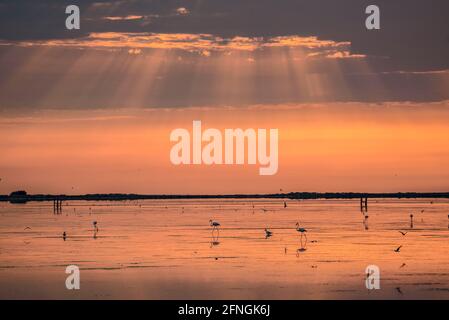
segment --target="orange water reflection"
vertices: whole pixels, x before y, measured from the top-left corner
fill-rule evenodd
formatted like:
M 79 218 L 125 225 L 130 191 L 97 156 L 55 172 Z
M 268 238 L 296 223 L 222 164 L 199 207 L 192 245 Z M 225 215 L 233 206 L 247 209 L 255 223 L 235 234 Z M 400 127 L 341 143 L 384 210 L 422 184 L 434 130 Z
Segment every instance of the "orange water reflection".
M 259 200 L 232 200 L 108 202 L 71 202 L 64 204 L 62 215 L 53 215 L 51 203 L 31 203 L 24 205 L 1 204 L 0 249 L 2 258 L 0 264 L 0 298 L 7 298 L 176 298 L 180 299 L 195 298 L 311 299 L 324 298 L 350 299 L 367 298 L 449 298 L 449 257 L 448 200 L 428 200 L 371 200 L 369 204 L 369 222 L 365 222 L 357 200 L 316 201 L 288 201 L 288 207 L 283 209 L 283 201 Z M 77 264 L 81 269 L 81 290 L 76 292 L 65 290 L 65 267 L 69 264 Z M 378 265 L 381 271 L 381 290 L 369 291 L 364 287 L 365 267 L 371 264 Z M 306 244 L 294 229 L 297 220 L 308 230 Z M 213 233 L 208 223 L 209 219 L 218 220 L 223 227 Z M 92 224 L 93 220 L 98 221 L 99 231 L 95 239 Z M 414 212 L 414 228 L 410 229 L 409 212 Z M 265 227 L 273 232 L 273 237 L 265 238 Z M 68 236 L 65 242 L 61 237 L 64 230 Z M 394 251 L 399 245 L 403 246 L 399 254 Z M 404 237 L 397 230 L 409 231 Z

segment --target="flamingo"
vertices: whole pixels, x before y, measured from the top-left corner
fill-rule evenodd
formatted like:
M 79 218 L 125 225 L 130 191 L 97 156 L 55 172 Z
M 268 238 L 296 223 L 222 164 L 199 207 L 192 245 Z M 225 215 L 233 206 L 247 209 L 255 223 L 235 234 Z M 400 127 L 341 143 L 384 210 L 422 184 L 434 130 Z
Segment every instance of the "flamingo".
M 300 226 L 298 221 L 296 224 L 296 231 L 301 233 L 301 238 L 304 234 L 307 239 L 307 237 L 305 233 L 307 232 L 307 230 L 301 227 Z
M 220 225 L 220 223 L 216 221 L 210 220 L 209 219 L 210 226 L 214 228 L 212 229 L 218 229 L 218 228 Z

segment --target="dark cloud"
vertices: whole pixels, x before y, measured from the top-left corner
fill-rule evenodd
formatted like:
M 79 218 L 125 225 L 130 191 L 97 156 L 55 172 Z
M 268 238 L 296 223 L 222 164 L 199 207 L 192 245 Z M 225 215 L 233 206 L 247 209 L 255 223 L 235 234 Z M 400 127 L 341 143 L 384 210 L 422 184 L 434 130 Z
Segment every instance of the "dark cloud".
M 398 0 L 394 1 L 384 0 L 371 1 L 361 0 L 245 0 L 196 0 L 181 1 L 159 0 L 102 1 L 74 0 L 20 0 L 10 1 L 1 0 L 0 5 L 0 38 L 10 40 L 68 38 L 83 36 L 91 32 L 107 32 L 206 33 L 224 37 L 243 36 L 254 37 L 292 35 L 312 36 L 339 41 L 351 41 L 353 52 L 370 55 L 391 57 L 397 69 L 415 70 L 444 69 L 449 67 L 449 2 L 445 0 Z M 67 4 L 78 4 L 82 12 L 82 28 L 80 32 L 67 31 L 64 27 L 65 16 L 64 9 Z M 381 30 L 368 32 L 364 27 L 365 7 L 373 2 L 381 8 Z M 108 21 L 102 18 L 106 16 L 124 17 L 132 15 L 142 16 L 142 19 Z M 190 14 L 177 14 L 178 8 L 185 8 Z
M 116 107 L 133 104 L 138 107 L 159 106 L 220 105 L 330 101 L 438 101 L 449 99 L 448 83 L 449 55 L 449 0 L 374 0 L 245 0 L 126 0 L 107 1 L 69 0 L 0 0 L 0 41 L 14 45 L 0 45 L 0 108 L 4 110 L 55 107 L 65 108 Z M 333 52 L 334 55 L 366 56 L 363 66 L 357 59 L 342 59 L 338 62 L 321 60 L 319 64 L 310 59 L 306 72 L 298 75 L 291 73 L 282 76 L 256 63 L 264 53 L 258 53 L 252 58 L 258 67 L 253 69 L 253 77 L 247 79 L 243 72 L 238 81 L 249 85 L 224 89 L 217 79 L 226 78 L 226 69 L 219 76 L 213 63 L 217 57 L 208 50 L 197 50 L 204 56 L 192 55 L 191 49 L 173 54 L 173 62 L 169 65 L 163 63 L 162 71 L 154 76 L 155 82 L 135 101 L 129 101 L 126 90 L 117 93 L 124 78 L 123 65 L 133 66 L 130 56 L 140 59 L 156 48 L 129 48 L 111 54 L 122 63 L 107 65 L 99 75 L 99 69 L 86 68 L 76 72 L 69 72 L 71 66 L 80 65 L 80 61 L 95 56 L 96 61 L 110 58 L 95 52 L 55 46 L 47 49 L 44 57 L 37 47 L 18 47 L 19 42 L 44 43 L 48 40 L 67 41 L 77 44 L 92 41 L 92 34 L 105 32 L 143 34 L 201 34 L 199 40 L 214 39 L 210 44 L 213 48 L 231 44 L 236 36 L 268 42 L 288 36 L 312 37 L 337 43 L 350 43 L 349 52 Z M 377 4 L 381 10 L 381 31 L 366 31 L 365 26 L 365 7 L 370 4 Z M 65 30 L 65 6 L 76 3 L 81 9 L 81 31 Z M 331 89 L 325 87 L 318 93 L 306 89 L 315 79 L 320 79 L 321 83 L 332 83 Z M 147 79 L 145 75 L 136 72 L 133 79 Z M 34 61 L 31 69 L 23 68 L 27 61 Z M 204 59 L 210 59 L 209 69 L 204 67 Z M 277 52 L 279 60 L 284 56 L 280 47 Z M 317 52 L 323 56 L 329 53 Z

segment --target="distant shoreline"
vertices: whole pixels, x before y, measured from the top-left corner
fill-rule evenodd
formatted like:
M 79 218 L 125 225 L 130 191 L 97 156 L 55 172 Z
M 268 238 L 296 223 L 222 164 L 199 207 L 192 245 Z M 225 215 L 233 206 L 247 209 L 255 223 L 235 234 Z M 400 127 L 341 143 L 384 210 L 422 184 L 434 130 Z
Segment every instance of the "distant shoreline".
M 44 194 L 26 195 L 0 195 L 0 201 L 8 201 L 12 203 L 24 203 L 32 201 L 53 201 L 57 200 L 66 201 L 80 200 L 91 201 L 114 201 L 137 200 L 165 200 L 188 199 L 256 199 L 260 198 L 271 199 L 347 199 L 370 198 L 394 198 L 398 199 L 405 198 L 445 198 L 449 199 L 449 192 L 437 192 L 431 193 L 409 192 L 387 193 L 368 193 L 346 192 L 321 193 L 315 192 L 293 192 L 289 193 L 261 194 L 236 194 L 214 195 L 176 195 L 154 194 L 150 195 L 138 194 L 99 194 L 67 195 L 63 194 L 57 195 Z

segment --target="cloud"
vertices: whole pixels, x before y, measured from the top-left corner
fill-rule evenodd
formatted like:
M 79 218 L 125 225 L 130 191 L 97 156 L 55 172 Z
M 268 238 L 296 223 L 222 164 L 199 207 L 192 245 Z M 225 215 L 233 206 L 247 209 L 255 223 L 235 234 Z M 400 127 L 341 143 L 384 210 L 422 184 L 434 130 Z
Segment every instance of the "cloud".
M 105 20 L 114 21 L 118 21 L 135 20 L 139 20 L 144 18 L 143 16 L 137 15 L 129 15 L 127 16 L 108 16 L 102 18 Z
M 140 49 L 132 49 L 132 48 L 128 50 L 128 53 L 131 55 L 138 55 L 142 53 L 142 50 Z
M 156 33 L 128 33 L 104 32 L 102 33 L 92 33 L 86 37 L 73 39 L 62 39 L 35 41 L 0 42 L 0 44 L 6 45 L 29 46 L 44 46 L 72 48 L 118 49 L 170 49 L 185 50 L 191 52 L 196 52 L 201 55 L 206 57 L 210 56 L 212 52 L 241 51 L 246 51 L 248 52 L 273 48 L 298 48 L 304 51 L 308 57 L 323 58 L 362 58 L 366 56 L 360 54 L 354 55 L 350 52 L 351 42 L 338 42 L 330 40 L 323 40 L 319 39 L 315 36 L 303 37 L 297 35 L 273 37 L 246 37 L 238 36 L 228 39 L 210 34 Z
M 368 32 L 364 25 L 365 16 L 364 9 L 373 2 L 366 0 L 347 0 L 343 1 L 327 0 L 306 1 L 302 0 L 245 0 L 208 1 L 198 0 L 78 0 L 82 15 L 81 30 L 77 31 L 64 29 L 64 6 L 71 3 L 67 0 L 16 0 L 12 1 L 0 0 L 0 40 L 41 40 L 82 38 L 89 34 L 102 32 L 133 33 L 152 32 L 162 34 L 212 34 L 225 39 L 239 37 L 255 38 L 259 37 L 268 38 L 296 35 L 303 37 L 315 36 L 319 39 L 331 39 L 337 42 L 351 42 L 351 58 L 357 55 L 389 57 L 378 64 L 378 71 L 419 71 L 449 69 L 449 31 L 447 27 L 447 14 L 449 7 L 449 0 L 434 0 L 429 4 L 419 0 L 378 1 L 381 11 L 381 30 Z M 348 59 L 348 54 L 330 52 L 327 57 Z M 142 16 L 142 19 L 125 19 L 134 16 Z
M 176 13 L 179 15 L 188 15 L 190 13 L 188 9 L 184 7 L 180 7 L 176 9 Z

